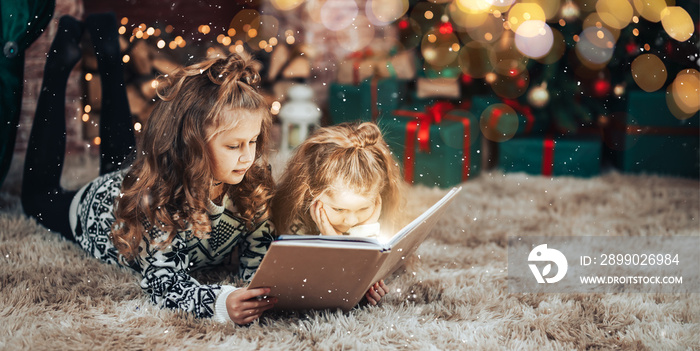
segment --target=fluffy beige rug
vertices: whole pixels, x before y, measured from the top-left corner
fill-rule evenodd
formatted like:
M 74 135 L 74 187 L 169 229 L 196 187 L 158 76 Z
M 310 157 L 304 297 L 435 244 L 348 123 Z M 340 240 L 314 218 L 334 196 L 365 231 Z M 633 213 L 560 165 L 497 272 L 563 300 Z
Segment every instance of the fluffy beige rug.
M 700 298 L 699 294 L 508 294 L 507 281 L 507 236 L 512 235 L 571 235 L 592 236 L 699 235 L 699 182 L 652 176 L 633 176 L 610 173 L 591 179 L 533 177 L 520 174 L 484 174 L 468 183 L 430 237 L 419 249 L 417 263 L 387 279 L 393 291 L 378 307 L 359 307 L 346 314 L 338 311 L 319 311 L 306 314 L 270 314 L 251 326 L 224 325 L 153 307 L 137 285 L 138 279 L 128 271 L 101 263 L 23 215 L 18 199 L 19 177 L 15 167 L 0 192 L 0 350 L 32 349 L 103 350 L 114 349 L 204 349 L 217 350 L 250 349 L 516 349 L 521 350 L 592 349 L 700 350 Z M 411 189 L 408 216 L 415 216 L 439 198 L 445 190 L 418 187 Z M 78 186 L 91 175 L 83 164 L 76 173 L 66 172 L 69 186 Z M 201 279 L 230 281 L 226 274 L 206 274 Z

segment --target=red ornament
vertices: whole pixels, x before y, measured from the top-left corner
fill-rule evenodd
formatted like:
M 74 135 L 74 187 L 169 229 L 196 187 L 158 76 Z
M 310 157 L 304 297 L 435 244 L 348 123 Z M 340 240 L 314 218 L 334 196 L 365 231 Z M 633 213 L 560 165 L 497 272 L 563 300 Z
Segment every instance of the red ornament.
M 444 22 L 439 25 L 439 32 L 444 35 L 453 33 L 453 27 L 451 23 L 452 22 L 447 21 L 449 22 Z
M 398 24 L 399 29 L 404 30 L 408 28 L 409 24 L 408 20 L 404 19 L 401 19 Z
M 465 84 L 471 84 L 471 83 L 473 80 L 471 76 L 466 74 L 462 74 L 461 77 L 461 81 Z
M 639 50 L 638 46 L 633 42 L 629 42 L 625 47 L 627 53 L 631 55 L 637 53 Z
M 594 95 L 597 97 L 603 97 L 609 94 L 611 88 L 611 84 L 609 81 L 602 79 L 597 79 L 594 83 L 593 87 Z

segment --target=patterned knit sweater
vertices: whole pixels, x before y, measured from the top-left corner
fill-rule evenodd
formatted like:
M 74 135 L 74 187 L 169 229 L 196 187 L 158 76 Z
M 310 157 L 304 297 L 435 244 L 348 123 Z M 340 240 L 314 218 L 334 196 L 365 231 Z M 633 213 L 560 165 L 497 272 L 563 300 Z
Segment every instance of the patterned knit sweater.
M 143 276 L 140 285 L 155 304 L 163 307 L 191 312 L 198 317 L 212 317 L 220 322 L 230 321 L 225 304 L 226 297 L 237 288 L 232 286 L 210 285 L 201 284 L 190 275 L 191 271 L 219 265 L 228 261 L 233 250 L 238 248 L 240 266 L 238 271 L 241 278 L 249 280 L 255 272 L 273 239 L 273 227 L 269 221 L 264 221 L 251 230 L 246 229 L 243 219 L 238 216 L 233 201 L 226 196 L 221 207 L 210 201 L 208 211 L 211 221 L 212 231 L 207 239 L 197 239 L 189 230 L 178 232 L 170 245 L 157 251 L 147 240 L 142 240 L 139 257 L 133 261 L 128 261 L 119 253 L 110 240 L 111 226 L 114 222 L 114 201 L 120 194 L 121 184 L 125 173 L 120 171 L 104 175 L 85 185 L 74 197 L 70 211 L 71 226 L 77 241 L 89 254 L 105 262 L 131 268 Z M 167 238 L 166 234 L 144 220 L 144 227 L 147 233 L 144 237 L 149 237 L 156 242 Z

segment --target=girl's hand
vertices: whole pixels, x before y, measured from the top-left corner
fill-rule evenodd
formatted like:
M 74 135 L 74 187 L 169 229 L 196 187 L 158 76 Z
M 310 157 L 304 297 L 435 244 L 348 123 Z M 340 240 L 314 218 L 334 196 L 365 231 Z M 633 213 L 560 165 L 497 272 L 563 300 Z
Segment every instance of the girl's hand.
M 319 200 L 316 200 L 311 206 L 311 216 L 320 231 L 321 235 L 342 235 L 343 233 L 337 231 L 330 222 L 326 213 L 323 207 L 323 203 Z
M 239 325 L 249 324 L 261 316 L 263 312 L 273 307 L 277 300 L 275 297 L 264 297 L 270 292 L 270 288 L 257 288 L 255 289 L 241 288 L 230 293 L 226 300 L 226 305 L 228 314 L 232 321 Z
M 381 195 L 378 195 L 376 200 L 375 201 L 375 206 L 373 211 L 369 218 L 361 223 L 358 224 L 361 225 L 377 223 L 381 214 L 382 204 L 382 200 Z
M 381 298 L 390 292 L 388 288 L 385 284 L 383 280 L 380 281 L 371 286 L 365 296 L 368 302 L 372 305 L 377 305 Z

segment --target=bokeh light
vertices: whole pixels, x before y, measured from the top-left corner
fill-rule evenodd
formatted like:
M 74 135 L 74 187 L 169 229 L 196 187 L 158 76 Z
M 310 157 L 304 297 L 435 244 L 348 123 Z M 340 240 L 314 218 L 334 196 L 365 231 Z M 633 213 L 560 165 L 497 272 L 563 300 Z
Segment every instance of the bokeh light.
M 286 11 L 291 10 L 297 7 L 305 1 L 306 0 L 270 0 L 270 3 L 277 9 L 282 11 Z
M 508 99 L 514 99 L 524 95 L 529 86 L 529 71 L 524 70 L 518 74 L 509 74 L 507 75 L 497 74 L 496 78 L 491 84 L 492 89 L 497 96 Z
M 336 32 L 336 40 L 341 48 L 349 52 L 358 51 L 368 46 L 375 36 L 375 27 L 370 23 L 368 18 L 362 15 L 358 15 L 350 27 L 346 28 L 345 30 Z
M 519 122 L 517 114 L 513 108 L 505 104 L 497 103 L 489 106 L 483 111 L 480 117 L 479 123 L 482 134 L 487 139 L 496 142 L 503 142 L 512 138 L 517 130 Z
M 592 68 L 607 64 L 612 57 L 614 49 L 614 43 L 615 41 L 611 33 L 605 28 L 589 27 L 584 29 L 580 36 L 578 41 L 575 46 L 576 53 L 580 60 L 583 64 Z
M 478 28 L 485 24 L 489 17 L 493 17 L 486 10 L 480 11 L 466 10 L 458 6 L 459 1 L 456 1 L 447 6 L 447 12 L 450 17 L 457 28 L 463 30 L 475 28 Z
M 496 41 L 500 38 L 504 31 L 503 25 L 504 21 L 503 17 L 495 17 L 488 14 L 485 19 L 481 25 L 473 27 L 466 28 L 466 33 L 471 40 L 479 41 L 485 43 L 492 43 Z
M 546 19 L 549 20 L 555 19 L 555 18 L 559 12 L 561 5 L 561 0 L 530 0 L 527 2 L 536 3 L 544 11 Z M 494 1 L 495 4 L 498 1 Z
M 495 72 L 502 75 L 512 76 L 516 75 L 525 70 L 529 59 L 518 50 L 515 44 L 515 34 L 510 31 L 506 31 L 496 43 L 492 46 L 492 50 L 489 51 L 489 58 L 493 67 Z
M 371 23 L 378 26 L 383 26 L 392 23 L 403 16 L 407 11 L 409 7 L 408 0 L 368 0 L 365 7 L 365 14 Z
M 685 114 L 696 114 L 700 108 L 700 72 L 694 69 L 685 69 L 678 73 L 672 84 L 672 95 L 676 106 Z
M 534 3 L 517 3 L 511 7 L 510 11 L 508 11 L 507 20 L 511 30 L 516 31 L 518 27 L 527 21 L 533 20 L 546 21 L 546 17 L 543 9 L 538 4 Z
M 538 20 L 529 20 L 520 25 L 516 31 L 515 36 L 515 43 L 518 50 L 524 55 L 533 58 L 541 58 L 548 54 L 552 47 L 553 43 L 553 34 L 551 29 L 545 22 Z
M 459 41 L 454 33 L 440 33 L 439 30 L 432 30 L 424 35 L 421 45 L 421 52 L 425 61 L 432 65 L 438 67 L 447 65 L 453 62 L 457 59 L 458 53 L 452 50 L 452 46 L 455 44 L 459 45 Z
M 594 27 L 599 29 L 602 28 L 606 29 L 612 36 L 613 40 L 615 41 L 620 37 L 621 30 L 613 27 L 605 23 L 597 12 L 595 12 L 588 15 L 583 21 L 582 27 L 585 28 Z
M 662 26 L 669 36 L 678 41 L 682 42 L 688 40 L 694 32 L 694 25 L 691 17 L 684 8 L 676 6 L 669 6 L 662 11 L 661 18 Z
M 354 0 L 337 0 L 335 1 L 328 1 L 323 4 L 320 10 L 321 23 L 327 28 L 334 31 L 338 31 L 346 28 L 351 25 L 351 24 L 358 14 L 359 10 L 358 6 Z
M 602 21 L 612 28 L 621 29 L 626 27 L 631 21 L 633 14 L 633 9 L 631 4 L 626 0 L 598 0 L 596 3 L 596 9 Z
M 538 62 L 545 64 L 551 64 L 556 62 L 561 59 L 564 54 L 566 50 L 566 42 L 563 36 L 560 31 L 555 28 L 551 28 L 553 38 L 552 47 L 548 53 L 543 57 L 537 59 Z
M 632 63 L 630 69 L 634 80 L 639 87 L 645 91 L 652 92 L 662 88 L 666 81 L 667 77 L 667 72 L 664 63 L 656 56 L 652 54 L 644 54 L 637 57 Z
M 633 3 L 636 10 L 642 17 L 651 22 L 655 23 L 661 21 L 661 12 L 668 6 L 664 0 L 633 0 Z
M 250 30 L 259 27 L 260 18 L 260 14 L 256 11 L 251 9 L 245 9 L 240 11 L 234 16 L 229 25 L 229 28 L 233 28 L 236 33 L 235 39 L 249 39 L 245 37 L 250 37 Z M 254 33 L 257 37 L 257 28 Z

